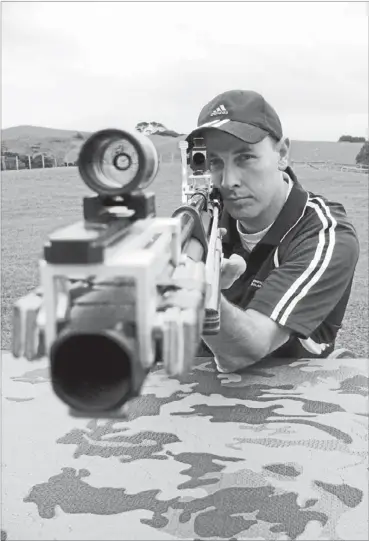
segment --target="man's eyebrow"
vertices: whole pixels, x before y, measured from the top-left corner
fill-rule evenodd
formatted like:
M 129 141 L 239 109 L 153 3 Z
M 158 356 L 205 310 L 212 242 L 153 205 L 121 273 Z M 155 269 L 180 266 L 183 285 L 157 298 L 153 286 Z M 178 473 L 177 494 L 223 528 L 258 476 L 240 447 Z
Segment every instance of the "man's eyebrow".
M 232 154 L 238 154 L 246 151 L 248 152 L 253 151 L 253 147 L 251 145 L 247 145 L 247 144 L 240 147 L 240 148 L 233 151 Z

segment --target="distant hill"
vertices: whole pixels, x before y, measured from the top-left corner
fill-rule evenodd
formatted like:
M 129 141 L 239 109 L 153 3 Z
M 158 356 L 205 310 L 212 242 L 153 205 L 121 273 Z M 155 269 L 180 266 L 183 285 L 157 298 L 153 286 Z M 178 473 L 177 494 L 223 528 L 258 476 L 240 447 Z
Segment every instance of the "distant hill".
M 10 127 L 2 130 L 2 151 L 7 151 L 19 154 L 34 155 L 42 152 L 48 155 L 55 156 L 58 162 L 64 163 L 64 161 L 73 162 L 78 156 L 78 152 L 84 141 L 90 136 L 92 132 L 86 132 L 75 130 L 65 130 L 34 126 L 25 126 Z M 148 137 L 152 140 L 159 152 L 161 146 L 176 140 L 175 133 L 163 127 L 164 129 L 152 134 L 148 133 Z
M 2 144 L 8 151 L 23 154 L 35 154 L 41 152 L 55 156 L 59 162 L 63 162 L 66 157 L 70 158 L 78 156 L 78 151 L 84 140 L 91 132 L 80 132 L 76 130 L 64 130 L 34 126 L 18 126 L 2 129 Z M 361 148 L 363 143 L 291 141 L 291 161 L 302 161 L 306 162 L 323 161 L 345 164 L 356 164 L 355 159 Z M 185 139 L 185 134 L 178 137 L 168 136 L 158 132 L 147 136 L 152 140 L 160 154 L 175 153 L 179 154 L 178 141 Z
M 55 157 L 57 160 L 58 164 L 63 164 L 66 157 L 70 156 L 72 152 L 77 155 L 84 140 L 89 136 L 89 132 L 82 132 L 49 128 L 34 126 L 18 126 L 2 130 L 2 152 L 7 151 L 23 155 L 29 155 L 34 156 L 41 153 Z
M 57 129 L 44 127 L 25 125 L 13 127 L 2 129 L 2 140 L 10 140 L 22 138 L 66 138 L 70 138 L 74 136 L 79 130 L 71 130 Z M 89 135 L 89 132 L 79 132 L 85 135 Z

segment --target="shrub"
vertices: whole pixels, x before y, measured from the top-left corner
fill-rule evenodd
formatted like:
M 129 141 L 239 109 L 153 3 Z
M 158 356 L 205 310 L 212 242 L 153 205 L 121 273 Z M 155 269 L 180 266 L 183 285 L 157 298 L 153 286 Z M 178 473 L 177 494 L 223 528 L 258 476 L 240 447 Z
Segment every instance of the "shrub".
M 365 141 L 364 145 L 361 148 L 357 156 L 356 157 L 356 163 L 362 165 L 369 166 L 369 141 Z
M 365 143 L 365 137 L 356 137 L 349 135 L 342 135 L 339 139 L 338 143 L 339 142 L 350 142 L 354 143 L 361 142 Z

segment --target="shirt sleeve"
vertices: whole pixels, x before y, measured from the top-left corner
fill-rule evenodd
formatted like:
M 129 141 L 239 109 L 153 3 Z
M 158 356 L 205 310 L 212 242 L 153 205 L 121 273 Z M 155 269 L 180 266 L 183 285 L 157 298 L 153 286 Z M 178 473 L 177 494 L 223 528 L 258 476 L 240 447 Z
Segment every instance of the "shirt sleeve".
M 326 318 L 335 307 L 347 290 L 352 280 L 359 255 L 359 244 L 355 230 L 348 220 L 342 206 L 338 204 L 329 205 L 324 199 L 317 197 L 308 201 L 309 214 L 303 225 L 289 245 L 279 264 L 269 275 L 261 287 L 255 294 L 247 308 L 256 310 L 271 318 L 275 322 L 304 338 L 308 338 Z

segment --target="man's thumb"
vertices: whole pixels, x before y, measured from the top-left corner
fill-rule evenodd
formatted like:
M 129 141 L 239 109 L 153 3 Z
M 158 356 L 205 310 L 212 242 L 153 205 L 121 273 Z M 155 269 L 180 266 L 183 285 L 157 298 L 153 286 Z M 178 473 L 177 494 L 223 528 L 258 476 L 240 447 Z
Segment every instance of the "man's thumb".
M 245 272 L 246 268 L 246 264 L 244 259 L 240 256 L 236 254 L 232 254 L 229 259 L 224 259 L 222 263 L 221 289 L 226 289 L 230 288 L 233 283 Z
M 246 263 L 245 261 L 242 257 L 237 254 L 232 254 L 229 259 L 229 263 L 230 269 L 233 272 L 236 277 L 235 279 L 238 279 L 246 270 Z

